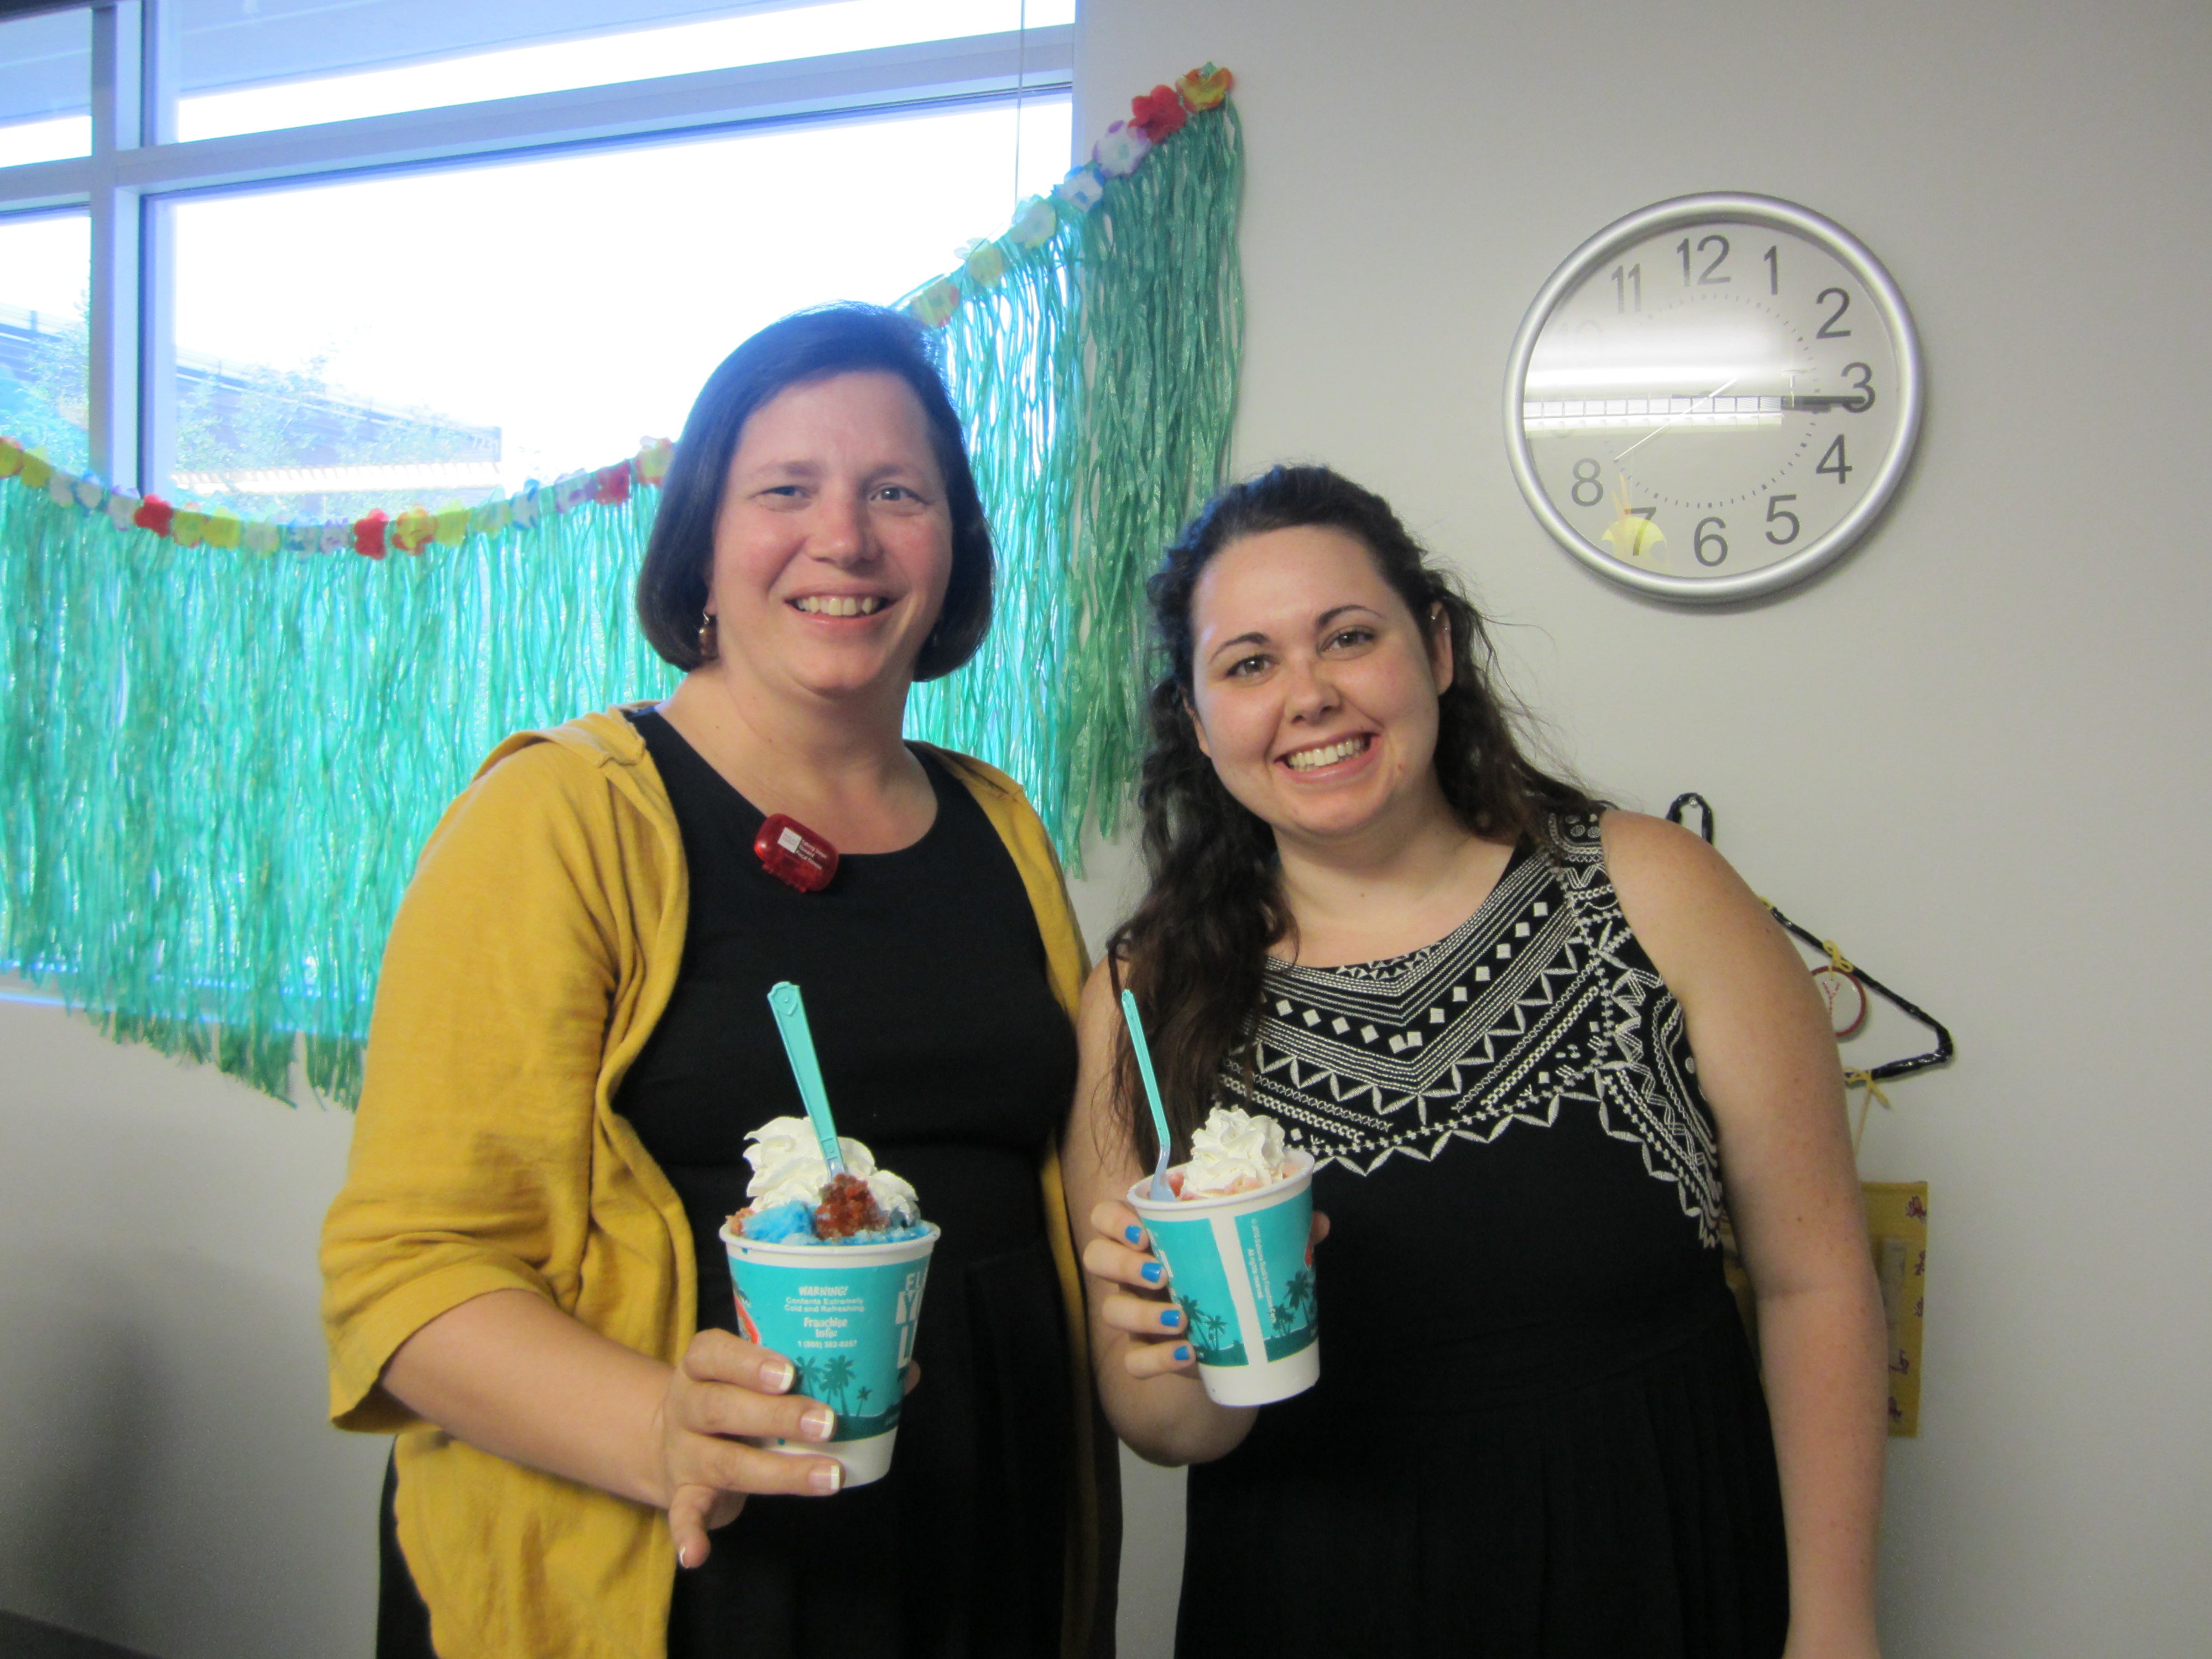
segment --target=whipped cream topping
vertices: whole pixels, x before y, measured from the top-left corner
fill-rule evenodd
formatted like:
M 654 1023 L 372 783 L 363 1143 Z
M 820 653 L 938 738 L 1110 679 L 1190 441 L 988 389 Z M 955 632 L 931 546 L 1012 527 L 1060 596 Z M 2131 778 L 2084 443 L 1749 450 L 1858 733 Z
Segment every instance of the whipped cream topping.
M 1280 1125 L 1267 1115 L 1249 1114 L 1238 1108 L 1216 1106 L 1193 1138 L 1191 1159 L 1185 1164 L 1182 1194 L 1185 1199 L 1249 1191 L 1282 1179 L 1288 1174 L 1288 1160 Z
M 747 1187 L 749 1206 L 757 1212 L 793 1200 L 811 1206 L 818 1203 L 830 1173 L 808 1119 L 787 1115 L 774 1119 L 749 1134 L 745 1157 L 754 1173 Z M 868 1146 L 854 1139 L 841 1136 L 838 1142 L 848 1173 L 866 1181 L 873 1197 L 894 1225 L 911 1225 L 919 1219 L 918 1199 L 913 1187 L 895 1174 L 878 1169 Z

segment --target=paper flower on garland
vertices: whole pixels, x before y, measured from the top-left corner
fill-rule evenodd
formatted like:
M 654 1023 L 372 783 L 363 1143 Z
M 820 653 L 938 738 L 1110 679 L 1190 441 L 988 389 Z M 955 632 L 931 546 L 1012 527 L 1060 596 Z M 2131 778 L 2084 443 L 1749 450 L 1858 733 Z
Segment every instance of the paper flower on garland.
M 980 241 L 973 246 L 965 256 L 963 269 L 969 280 L 980 289 L 988 289 L 996 286 L 1003 278 L 1006 269 L 1004 253 L 995 242 Z
M 74 476 L 57 470 L 48 479 L 46 489 L 49 498 L 58 506 L 68 507 L 76 505 L 76 486 L 78 482 Z
M 139 498 L 124 492 L 116 491 L 109 493 L 103 505 L 105 512 L 117 530 L 123 531 L 136 527 L 136 516 L 142 504 Z
M 388 533 L 389 544 L 411 556 L 419 556 L 435 533 L 435 520 L 423 507 L 418 505 L 401 514 L 391 525 Z
M 1059 228 L 1059 216 L 1048 198 L 1030 198 L 1018 216 L 1008 234 L 1008 240 L 1022 248 L 1035 248 L 1048 241 Z
M 88 511 L 100 507 L 106 493 L 105 487 L 98 478 L 88 475 L 76 480 L 73 492 L 75 502 Z
M 241 544 L 246 550 L 258 554 L 272 554 L 277 551 L 282 542 L 282 526 L 273 522 L 253 521 L 244 524 Z
M 356 521 L 352 527 L 352 544 L 356 551 L 371 559 L 380 560 L 386 556 L 386 532 L 389 519 L 386 514 L 379 508 Z
M 205 514 L 198 508 L 180 507 L 172 511 L 167 534 L 179 546 L 193 547 L 200 545 L 205 538 L 207 521 Z
M 647 485 L 658 487 L 665 478 L 673 458 L 673 446 L 667 439 L 654 441 L 641 441 L 641 448 L 636 463 L 639 479 Z
M 1087 163 L 1073 169 L 1054 191 L 1054 194 L 1079 211 L 1087 212 L 1103 198 L 1103 183 L 1099 173 L 1092 165 Z
M 1209 64 L 1189 71 L 1177 80 L 1176 89 L 1182 101 L 1194 112 L 1203 112 L 1218 107 L 1226 98 L 1234 80 L 1230 70 Z
M 629 501 L 630 488 L 630 464 L 626 460 L 600 469 L 591 475 L 592 485 L 590 500 L 601 504 L 620 504 Z
M 1109 127 L 1094 148 L 1093 161 L 1100 174 L 1107 178 L 1124 177 L 1134 172 L 1152 149 L 1152 141 L 1144 130 L 1127 122 L 1116 121 Z
M 1152 143 L 1158 143 L 1181 130 L 1189 116 L 1176 88 L 1160 83 L 1149 93 L 1133 98 L 1131 125 L 1141 129 Z
M 238 514 L 222 509 L 215 509 L 204 513 L 204 540 L 208 546 L 222 549 L 234 549 L 241 544 L 244 521 Z
M 284 551 L 302 554 L 313 554 L 322 550 L 323 525 L 315 521 L 294 521 L 283 526 L 283 547 Z
M 52 478 L 54 470 L 49 462 L 37 453 L 27 451 L 22 453 L 20 465 L 19 476 L 24 486 L 35 490 L 45 490 Z
M 926 287 L 912 303 L 911 308 L 915 316 L 928 328 L 942 327 L 948 321 L 962 301 L 958 287 L 949 279 L 940 279 Z
M 23 449 L 11 439 L 0 439 L 0 478 L 13 477 L 19 471 L 25 455 Z

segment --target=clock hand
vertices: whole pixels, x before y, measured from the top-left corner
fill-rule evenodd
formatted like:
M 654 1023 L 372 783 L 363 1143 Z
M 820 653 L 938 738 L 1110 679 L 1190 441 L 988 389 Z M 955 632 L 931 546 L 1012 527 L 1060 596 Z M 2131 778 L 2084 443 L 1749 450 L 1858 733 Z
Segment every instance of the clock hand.
M 1667 430 L 1682 417 L 1678 416 L 1666 422 L 1612 458 L 1617 464 L 1624 460 L 1627 455 Z M 1711 412 L 1711 401 L 1735 384 L 1741 376 L 1738 375 L 1731 377 L 1699 399 L 1692 399 L 1692 403 L 1704 400 L 1708 405 L 1707 412 Z M 1697 412 L 1694 408 L 1685 414 Z

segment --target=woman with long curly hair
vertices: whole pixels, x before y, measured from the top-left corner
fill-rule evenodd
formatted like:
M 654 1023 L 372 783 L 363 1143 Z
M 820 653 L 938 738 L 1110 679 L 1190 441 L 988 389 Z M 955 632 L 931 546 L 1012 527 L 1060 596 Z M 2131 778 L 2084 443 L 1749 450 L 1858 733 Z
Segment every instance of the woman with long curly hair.
M 1322 467 L 1279 468 L 1218 495 L 1170 550 L 1150 590 L 1165 655 L 1139 796 L 1151 886 L 1086 989 L 1070 1165 L 1103 1401 L 1122 1438 L 1152 1462 L 1192 1465 L 1178 1651 L 1191 1656 L 1407 1653 L 1754 1659 L 1875 1654 L 1870 1584 L 1885 1425 L 1882 1333 L 1829 1027 L 1796 953 L 1736 875 L 1698 839 L 1662 822 L 1607 808 L 1523 754 L 1479 616 L 1378 497 Z M 1114 997 L 1118 980 L 1143 1009 L 1178 1156 L 1215 1104 L 1268 1113 L 1314 1161 L 1324 1364 L 1312 1390 L 1256 1410 L 1212 1404 L 1141 1224 L 1121 1200 L 1157 1151 Z M 1732 1222 L 1756 1295 L 1765 1385 L 1723 1279 L 1721 1230 Z

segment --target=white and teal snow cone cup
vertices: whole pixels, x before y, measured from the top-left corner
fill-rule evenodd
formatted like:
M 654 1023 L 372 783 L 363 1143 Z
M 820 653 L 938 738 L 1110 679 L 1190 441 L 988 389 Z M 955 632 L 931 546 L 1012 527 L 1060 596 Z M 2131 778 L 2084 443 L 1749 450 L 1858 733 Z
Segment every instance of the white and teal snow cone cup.
M 902 1373 L 913 1356 L 929 1260 L 940 1230 L 927 1223 L 922 1237 L 890 1243 L 859 1244 L 759 1243 L 721 1228 L 735 1289 L 738 1334 L 790 1360 L 798 1373 L 793 1389 L 832 1407 L 838 1418 L 828 1442 L 765 1440 L 764 1449 L 797 1455 L 827 1455 L 844 1466 L 848 1487 L 880 1480 L 890 1469 L 902 1401 Z
M 1295 1149 L 1289 1155 L 1291 1174 L 1268 1187 L 1224 1197 L 1154 1201 L 1149 1176 L 1131 1188 L 1127 1198 L 1147 1228 L 1197 1358 L 1199 1374 L 1209 1398 L 1225 1406 L 1258 1406 L 1286 1399 L 1312 1387 L 1319 1376 L 1318 1309 L 1310 1246 L 1312 1158 Z

